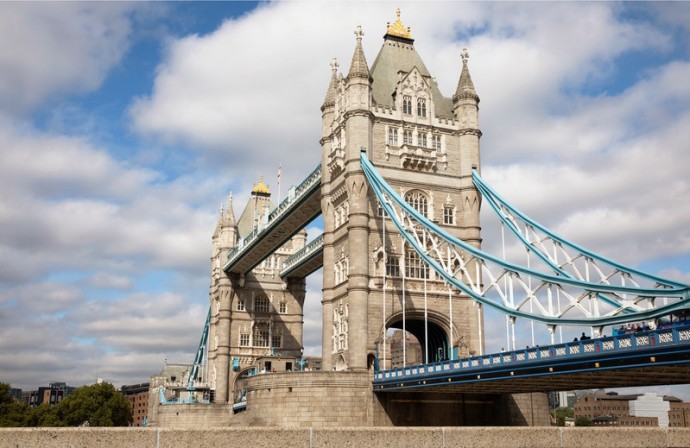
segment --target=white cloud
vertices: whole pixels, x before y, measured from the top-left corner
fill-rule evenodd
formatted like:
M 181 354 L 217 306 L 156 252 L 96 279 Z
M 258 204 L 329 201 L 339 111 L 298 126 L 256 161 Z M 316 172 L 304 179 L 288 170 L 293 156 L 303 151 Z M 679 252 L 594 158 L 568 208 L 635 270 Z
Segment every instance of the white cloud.
M 49 6 L 41 3 L 0 3 L 0 41 L 4 43 L 0 48 L 0 111 L 12 115 L 24 113 L 44 103 L 46 99 L 59 97 L 67 94 L 87 92 L 97 88 L 108 74 L 109 70 L 119 62 L 129 46 L 128 40 L 131 30 L 130 14 L 138 6 L 126 3 L 53 3 Z

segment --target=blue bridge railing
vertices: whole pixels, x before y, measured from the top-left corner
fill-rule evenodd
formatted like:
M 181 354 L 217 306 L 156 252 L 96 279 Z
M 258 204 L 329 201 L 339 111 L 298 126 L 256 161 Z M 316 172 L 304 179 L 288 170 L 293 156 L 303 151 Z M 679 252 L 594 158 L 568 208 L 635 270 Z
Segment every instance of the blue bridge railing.
M 323 247 L 323 239 L 325 235 L 321 234 L 302 249 L 289 257 L 283 262 L 283 266 L 281 272 L 281 276 L 290 271 L 301 263 L 305 260 L 309 258 L 313 253 L 322 249 Z

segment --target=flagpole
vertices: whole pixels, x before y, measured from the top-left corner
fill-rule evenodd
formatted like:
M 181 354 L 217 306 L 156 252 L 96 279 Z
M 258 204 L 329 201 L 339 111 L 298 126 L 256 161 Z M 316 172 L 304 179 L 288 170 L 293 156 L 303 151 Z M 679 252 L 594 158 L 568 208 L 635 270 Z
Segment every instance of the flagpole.
M 279 165 L 278 173 L 277 175 L 278 195 L 277 203 L 280 204 L 281 196 L 281 177 L 282 165 L 282 161 Z

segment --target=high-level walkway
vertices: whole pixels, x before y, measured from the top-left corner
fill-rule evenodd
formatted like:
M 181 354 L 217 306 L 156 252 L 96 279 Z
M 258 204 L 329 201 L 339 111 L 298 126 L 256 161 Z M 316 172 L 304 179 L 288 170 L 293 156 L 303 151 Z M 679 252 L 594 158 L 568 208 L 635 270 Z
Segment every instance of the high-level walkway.
M 267 215 L 267 219 L 257 227 L 247 236 L 228 254 L 228 260 L 222 269 L 227 273 L 245 274 L 255 267 L 274 252 L 321 213 L 320 199 L 321 175 L 321 166 L 319 165 L 300 185 L 290 190 L 286 199 Z

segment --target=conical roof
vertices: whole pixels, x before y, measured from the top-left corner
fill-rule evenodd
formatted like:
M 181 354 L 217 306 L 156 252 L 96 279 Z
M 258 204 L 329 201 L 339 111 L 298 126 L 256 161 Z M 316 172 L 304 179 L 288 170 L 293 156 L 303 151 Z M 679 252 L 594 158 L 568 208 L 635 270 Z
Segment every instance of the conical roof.
M 360 26 L 358 26 L 355 32 L 356 40 L 356 45 L 349 71 L 347 78 L 359 77 L 366 78 L 370 77 L 369 69 L 361 43 L 363 33 Z
M 472 99 L 479 102 L 479 98 L 476 92 L 469 72 L 468 65 L 469 53 L 468 55 L 467 49 L 463 49 L 461 56 L 463 61 L 463 65 L 461 73 L 455 93 L 453 97 L 453 102 L 463 99 Z
M 331 63 L 332 75 L 328 89 L 322 106 L 322 110 L 327 107 L 334 106 L 335 102 L 337 79 L 337 72 L 338 66 L 337 59 L 334 57 Z

